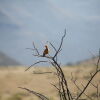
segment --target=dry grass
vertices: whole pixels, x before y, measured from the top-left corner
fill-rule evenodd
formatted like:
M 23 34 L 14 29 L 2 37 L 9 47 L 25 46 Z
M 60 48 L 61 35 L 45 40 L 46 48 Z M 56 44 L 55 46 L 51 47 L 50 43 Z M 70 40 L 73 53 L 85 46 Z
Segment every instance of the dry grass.
M 48 67 L 37 67 L 33 68 L 26 72 L 24 71 L 25 69 L 25 67 L 0 67 L 0 100 L 39 100 L 38 98 L 27 92 L 18 88 L 19 87 L 25 87 L 30 89 L 41 93 L 47 96 L 53 100 L 58 100 L 58 95 L 56 89 L 49 83 L 57 84 L 57 82 L 56 75 L 54 73 L 38 74 L 33 74 L 33 71 L 38 72 L 55 72 L 54 68 Z M 63 67 L 63 70 L 65 74 L 67 81 L 68 81 L 70 90 L 74 92 L 72 93 L 75 94 L 77 93 L 77 89 L 73 83 L 71 81 L 71 71 L 73 74 L 74 78 L 78 79 L 77 80 L 77 84 L 82 88 L 83 88 L 81 84 L 86 84 L 86 83 L 89 78 L 89 73 L 93 71 L 94 69 L 94 67 L 82 67 L 77 66 L 79 67 Z M 95 97 L 95 93 L 96 89 L 92 86 L 91 87 L 89 86 L 87 91 L 86 92 L 88 95 L 93 96 Z M 100 85 L 100 77 L 99 79 L 100 74 L 100 72 L 95 78 L 93 81 L 93 83 L 99 83 Z

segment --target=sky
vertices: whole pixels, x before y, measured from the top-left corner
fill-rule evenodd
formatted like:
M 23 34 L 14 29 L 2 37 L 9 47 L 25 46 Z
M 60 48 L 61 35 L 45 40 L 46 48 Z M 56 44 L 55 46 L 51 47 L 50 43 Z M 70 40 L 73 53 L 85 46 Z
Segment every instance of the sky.
M 92 54 L 96 55 L 98 54 L 98 50 L 100 47 L 100 0 L 0 0 L 0 51 L 1 51 L 20 62 L 24 65 L 30 65 L 35 62 L 39 60 L 38 59 L 32 56 L 32 52 L 31 51 L 26 49 L 27 48 L 33 48 L 33 44 L 32 46 L 33 41 L 34 41 L 40 52 L 41 53 L 42 53 L 44 49 L 44 45 L 46 45 L 51 46 L 46 42 L 49 41 L 52 43 L 58 48 L 60 41 L 61 38 L 64 33 L 64 29 L 66 28 L 67 34 L 64 40 L 62 51 L 59 56 L 59 60 L 62 64 L 66 64 L 70 62 L 73 63 L 86 59 L 87 59 L 93 56 Z M 54 51 L 50 47 L 50 54 L 53 54 Z

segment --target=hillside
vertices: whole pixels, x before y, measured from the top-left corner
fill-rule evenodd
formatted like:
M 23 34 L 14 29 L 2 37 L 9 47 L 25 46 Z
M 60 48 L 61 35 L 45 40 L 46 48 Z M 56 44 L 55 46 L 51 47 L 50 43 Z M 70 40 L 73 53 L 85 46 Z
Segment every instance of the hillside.
M 21 64 L 12 58 L 8 56 L 2 52 L 0 52 L 0 66 L 17 66 L 21 65 Z
M 78 62 L 74 65 L 85 66 L 95 66 L 95 64 L 96 64 L 98 60 L 98 56 L 97 56 L 95 57 L 94 57 L 84 60 Z

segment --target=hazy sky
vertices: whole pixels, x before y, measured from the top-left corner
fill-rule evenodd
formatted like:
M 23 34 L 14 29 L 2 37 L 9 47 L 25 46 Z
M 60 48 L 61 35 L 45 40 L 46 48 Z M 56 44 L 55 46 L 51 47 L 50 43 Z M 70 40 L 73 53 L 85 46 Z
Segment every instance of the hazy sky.
M 64 41 L 63 48 L 60 58 L 61 62 L 65 64 L 69 62 L 74 62 L 86 59 L 92 56 L 90 52 L 91 52 L 96 55 L 98 52 L 99 47 L 100 49 L 100 0 L 0 0 L 0 51 L 2 51 L 13 58 L 14 58 L 25 65 L 29 65 L 38 60 L 31 56 L 33 55 L 31 51 L 24 49 L 30 47 L 32 48 L 32 42 L 34 41 L 42 54 L 42 52 L 44 48 L 44 45 L 48 43 L 45 41 L 51 41 L 57 48 L 60 41 L 61 36 L 63 35 L 65 27 L 67 29 L 67 33 L 66 37 Z M 54 50 L 50 49 L 50 53 L 54 52 L 52 51 Z

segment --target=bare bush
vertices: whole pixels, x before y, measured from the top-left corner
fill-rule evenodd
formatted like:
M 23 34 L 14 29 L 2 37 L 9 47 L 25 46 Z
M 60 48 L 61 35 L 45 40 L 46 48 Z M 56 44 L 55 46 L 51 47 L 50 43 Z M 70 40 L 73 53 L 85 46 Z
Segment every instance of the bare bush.
M 76 82 L 78 80 L 74 79 L 73 74 L 71 79 L 72 81 L 79 91 L 77 95 L 75 96 L 72 95 L 72 92 L 74 91 L 70 91 L 69 88 L 68 83 L 66 79 L 63 71 L 61 66 L 58 62 L 58 54 L 61 52 L 64 39 L 66 35 L 66 28 L 63 36 L 62 36 L 60 44 L 58 49 L 50 42 L 48 42 L 54 50 L 55 52 L 53 56 L 47 55 L 43 56 L 45 55 L 40 54 L 40 53 L 34 43 L 33 44 L 33 48 L 28 48 L 26 49 L 30 49 L 34 52 L 33 56 L 38 57 L 45 58 L 48 60 L 44 61 L 38 61 L 33 64 L 26 69 L 25 71 L 27 71 L 33 66 L 40 63 L 49 63 L 55 68 L 57 77 L 58 77 L 58 83 L 59 83 L 58 85 L 52 84 L 50 85 L 53 85 L 57 90 L 59 94 L 59 99 L 62 100 L 83 100 L 81 99 L 80 99 L 83 94 L 88 98 L 88 99 L 93 100 L 92 97 L 88 96 L 85 92 L 88 86 L 91 84 L 97 89 L 97 93 L 96 94 L 97 100 L 99 100 L 99 90 L 98 88 L 99 84 L 96 85 L 92 83 L 93 78 L 95 78 L 95 77 L 98 73 L 99 72 L 100 72 L 99 66 L 100 58 L 100 49 L 99 52 L 99 56 L 96 66 L 96 70 L 94 70 L 94 72 L 89 75 L 91 75 L 89 80 L 88 81 L 86 85 L 82 84 L 83 88 L 82 90 L 79 86 L 78 86 Z M 25 90 L 35 95 L 41 99 L 42 100 L 49 100 L 49 98 L 48 98 L 42 94 L 41 94 L 29 89 L 21 87 L 18 87 Z M 44 73 L 48 73 L 50 72 L 46 72 Z

